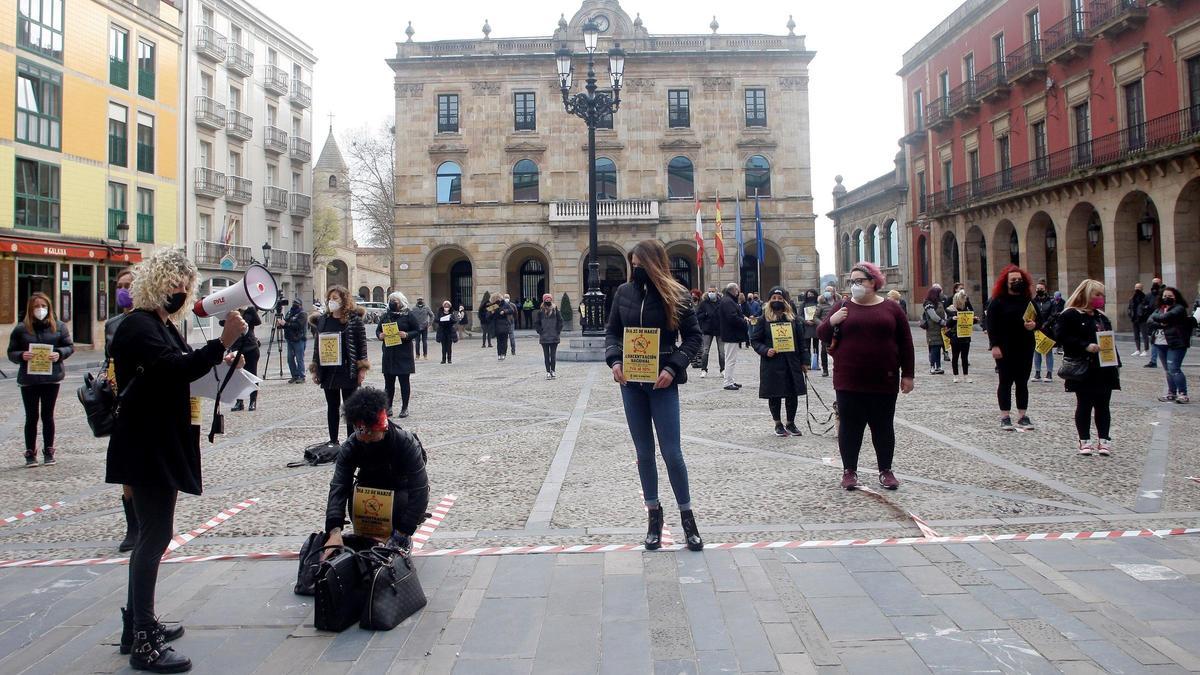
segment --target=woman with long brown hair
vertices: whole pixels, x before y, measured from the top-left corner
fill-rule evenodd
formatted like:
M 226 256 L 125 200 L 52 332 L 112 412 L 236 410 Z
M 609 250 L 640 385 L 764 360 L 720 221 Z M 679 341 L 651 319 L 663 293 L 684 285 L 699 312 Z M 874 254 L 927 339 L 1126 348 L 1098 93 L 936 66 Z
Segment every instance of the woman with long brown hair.
M 55 465 L 55 433 L 54 410 L 61 382 L 64 378 L 63 361 L 73 353 L 74 349 L 66 324 L 56 320 L 50 297 L 43 293 L 35 291 L 27 302 L 24 320 L 15 327 L 11 335 L 8 350 L 9 359 L 20 366 L 17 379 L 25 410 L 25 467 L 38 466 L 36 448 L 37 428 L 39 417 L 42 423 L 44 465 Z M 42 362 L 42 358 L 48 358 L 48 366 Z
M 365 310 L 357 306 L 352 295 L 343 286 L 331 286 L 326 293 L 325 313 L 312 315 L 309 320 L 317 334 L 317 344 L 310 369 L 315 381 L 324 391 L 327 404 L 328 445 L 338 445 L 340 421 L 340 406 L 362 383 L 369 368 L 365 329 L 362 319 Z M 347 436 L 353 433 L 353 428 L 347 425 Z
M 672 489 L 679 507 L 688 549 L 702 550 L 703 544 L 693 513 L 686 467 L 682 453 L 678 385 L 686 382 L 688 366 L 700 348 L 701 334 L 688 291 L 671 277 L 667 252 L 658 240 L 644 240 L 635 245 L 630 255 L 633 281 L 620 285 L 614 294 L 606 332 L 606 361 L 612 370 L 614 381 L 619 382 L 628 426 L 636 449 L 638 470 L 649 521 L 645 544 L 647 551 L 660 548 L 663 522 L 663 511 L 658 499 L 658 479 L 654 440 L 656 431 Z M 627 343 L 643 352 L 639 372 L 634 372 L 632 366 L 639 359 L 625 353 Z M 624 371 L 627 356 L 631 366 L 630 373 Z

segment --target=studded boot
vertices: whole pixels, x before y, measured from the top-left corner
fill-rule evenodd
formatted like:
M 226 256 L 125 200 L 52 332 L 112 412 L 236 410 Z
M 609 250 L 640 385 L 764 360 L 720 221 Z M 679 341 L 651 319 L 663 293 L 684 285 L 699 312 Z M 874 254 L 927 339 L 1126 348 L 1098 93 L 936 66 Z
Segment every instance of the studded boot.
M 681 523 L 684 531 L 687 548 L 693 551 L 700 551 L 705 546 L 698 530 L 693 511 L 689 510 L 681 510 Z
M 154 629 L 149 631 L 134 631 L 130 664 L 134 670 L 143 670 L 158 673 L 177 673 L 189 671 L 192 666 L 190 659 L 175 652 L 173 648 L 166 644 L 165 636 L 161 630 Z
M 133 614 L 122 606 L 121 611 L 123 628 L 119 650 L 121 654 L 130 654 L 133 646 L 135 632 L 133 628 L 132 615 Z M 183 626 L 178 624 L 168 626 L 160 622 L 156 622 L 156 631 L 161 633 L 165 642 L 173 641 L 183 636 L 185 631 Z
M 647 508 L 648 514 L 648 530 L 644 542 L 645 550 L 656 550 L 660 548 L 661 544 L 661 536 L 663 525 L 663 511 L 661 505 Z
M 126 497 L 122 496 L 122 504 L 124 511 L 126 522 L 126 532 L 122 541 L 119 545 L 119 552 L 129 552 L 134 548 L 136 541 L 139 525 L 135 510 L 131 499 Z

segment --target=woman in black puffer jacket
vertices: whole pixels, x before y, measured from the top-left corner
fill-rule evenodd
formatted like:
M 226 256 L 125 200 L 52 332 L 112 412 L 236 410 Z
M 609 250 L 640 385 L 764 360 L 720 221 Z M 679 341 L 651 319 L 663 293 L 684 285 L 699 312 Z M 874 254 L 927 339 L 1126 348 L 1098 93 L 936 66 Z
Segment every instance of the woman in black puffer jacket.
M 392 417 L 396 378 L 400 381 L 402 408 L 398 416 L 402 418 L 407 417 L 411 391 L 410 376 L 415 373 L 415 360 L 413 347 L 420 330 L 419 322 L 403 293 L 396 291 L 389 296 L 389 304 L 387 312 L 381 316 L 376 328 L 376 336 L 382 342 L 386 340 L 383 331 L 385 325 L 394 323 L 400 337 L 400 343 L 389 347 L 384 343 L 382 350 L 382 368 L 385 381 L 385 390 L 387 397 L 387 416 Z
M 687 290 L 672 278 L 664 245 L 657 240 L 646 240 L 637 244 L 631 253 L 632 281 L 621 285 L 615 292 L 606 331 L 605 358 L 621 388 L 622 399 L 631 436 L 636 449 L 638 470 L 649 520 L 645 546 L 649 551 L 660 547 L 663 513 L 658 497 L 658 480 L 654 437 L 656 432 L 672 488 L 681 513 L 681 521 L 689 550 L 701 550 L 703 545 L 692 509 L 686 468 L 681 447 L 680 413 L 678 385 L 686 382 L 688 366 L 700 348 L 701 333 Z M 623 366 L 626 331 L 633 328 L 654 329 L 658 338 L 657 379 L 652 382 L 628 380 Z
M 1100 351 L 1098 332 L 1113 330 L 1111 322 L 1103 312 L 1106 299 L 1104 285 L 1099 281 L 1085 279 L 1070 296 L 1066 307 L 1056 318 L 1056 339 L 1063 347 L 1065 359 L 1081 359 L 1087 362 L 1087 370 L 1082 378 L 1063 380 L 1066 391 L 1075 393 L 1077 401 L 1075 420 L 1078 436 L 1078 454 L 1086 456 L 1096 453 L 1102 456 L 1110 456 L 1112 449 L 1110 426 L 1111 422 L 1110 403 L 1112 392 L 1120 389 L 1118 354 L 1118 366 L 1101 367 L 1098 355 Z M 1090 437 L 1091 420 L 1093 413 L 1098 437 L 1094 443 Z
M 310 368 L 315 382 L 324 390 L 327 403 L 327 420 L 330 445 L 338 445 L 340 418 L 340 404 L 351 396 L 362 383 L 370 366 L 367 355 L 366 333 L 362 318 L 365 312 L 357 306 L 346 288 L 333 285 L 326 294 L 325 313 L 312 315 L 309 320 L 317 335 L 316 346 Z M 321 365 L 322 340 L 329 339 L 334 335 L 340 335 L 341 352 L 329 361 L 335 365 Z M 348 436 L 354 432 L 348 424 L 347 429 Z
M 55 439 L 54 410 L 61 382 L 64 378 L 63 361 L 73 353 L 74 348 L 66 323 L 56 320 L 49 296 L 36 291 L 28 301 L 24 321 L 16 325 L 10 337 L 8 352 L 9 360 L 19 365 L 18 382 L 26 414 L 25 425 L 25 466 L 37 467 L 36 440 L 39 415 L 42 422 L 44 465 L 56 464 L 54 443 Z M 50 345 L 50 374 L 33 374 L 28 371 L 36 353 L 29 348 L 33 344 Z

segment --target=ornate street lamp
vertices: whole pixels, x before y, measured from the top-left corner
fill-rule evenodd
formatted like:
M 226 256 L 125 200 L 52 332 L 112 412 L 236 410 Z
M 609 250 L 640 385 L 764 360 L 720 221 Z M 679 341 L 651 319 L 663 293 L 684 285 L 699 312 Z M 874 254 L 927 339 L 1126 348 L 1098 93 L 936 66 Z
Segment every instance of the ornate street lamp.
M 1093 212 L 1087 230 L 1087 238 L 1089 243 L 1093 248 L 1097 247 L 1100 241 L 1102 231 L 1097 212 Z
M 263 265 L 269 267 L 270 263 L 270 255 L 273 248 L 269 242 L 264 242 L 261 248 L 263 253 L 264 260 Z
M 1150 202 L 1147 197 L 1144 213 L 1138 223 L 1140 241 L 1153 241 L 1154 229 L 1158 222 L 1157 218 L 1150 212 Z
M 556 52 L 556 63 L 564 107 L 568 113 L 581 118 L 587 124 L 588 136 L 589 209 L 588 216 L 589 238 L 586 290 L 583 300 L 582 333 L 586 336 L 603 335 L 605 327 L 605 297 L 599 286 L 597 202 L 595 131 L 604 117 L 613 115 L 619 110 L 625 54 L 618 44 L 609 50 L 610 83 L 613 94 L 597 91 L 594 59 L 600 29 L 590 19 L 582 27 L 588 65 L 585 91 L 571 95 L 573 69 L 571 52 L 565 45 Z
M 125 220 L 122 220 L 116 227 L 117 236 L 120 247 L 123 250 L 128 240 L 129 226 Z
M 1045 246 L 1048 253 L 1054 253 L 1057 248 L 1057 238 L 1056 233 L 1052 228 L 1047 230 Z

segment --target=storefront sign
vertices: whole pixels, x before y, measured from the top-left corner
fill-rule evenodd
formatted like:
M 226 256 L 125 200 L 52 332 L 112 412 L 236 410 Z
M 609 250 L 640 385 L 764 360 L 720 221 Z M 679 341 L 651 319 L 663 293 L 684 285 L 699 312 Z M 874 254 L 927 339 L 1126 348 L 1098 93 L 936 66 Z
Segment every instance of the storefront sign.
M 123 249 L 115 248 L 110 250 L 105 247 L 63 242 L 45 242 L 5 237 L 0 237 L 0 252 L 57 258 L 64 258 L 99 261 L 108 260 L 125 263 L 139 263 L 142 259 L 140 250 L 127 248 Z

